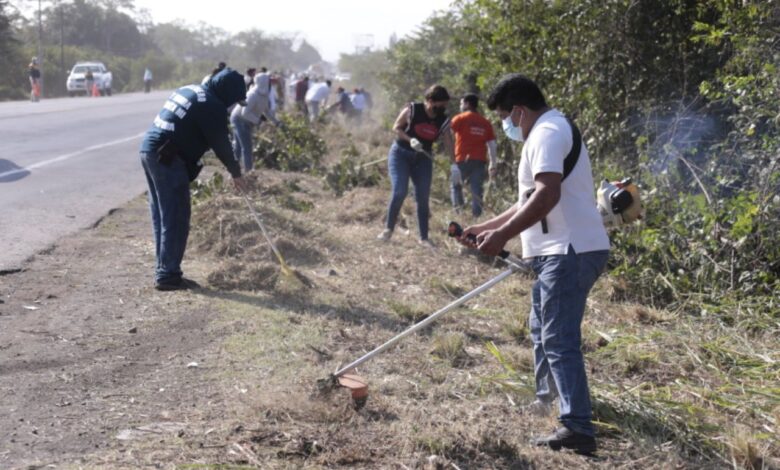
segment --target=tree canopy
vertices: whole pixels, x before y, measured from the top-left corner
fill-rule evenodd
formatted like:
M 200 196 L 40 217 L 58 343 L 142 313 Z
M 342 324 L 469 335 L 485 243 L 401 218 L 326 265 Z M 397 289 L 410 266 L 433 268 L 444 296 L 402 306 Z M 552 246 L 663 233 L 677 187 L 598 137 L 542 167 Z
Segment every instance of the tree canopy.
M 691 296 L 718 304 L 726 299 L 769 298 L 780 289 L 780 244 L 766 243 L 780 231 L 780 94 L 780 5 L 776 1 L 730 0 L 476 0 L 456 2 L 450 11 L 431 17 L 415 34 L 398 42 L 388 53 L 390 65 L 383 78 L 391 100 L 398 106 L 411 99 L 420 99 L 424 88 L 434 83 L 445 84 L 455 98 L 468 90 L 486 94 L 504 73 L 521 72 L 538 82 L 551 104 L 578 121 L 594 163 L 596 178 L 635 177 L 646 189 L 646 217 L 642 228 L 625 230 L 612 236 L 617 248 L 611 264 L 625 297 L 661 306 L 674 302 L 701 309 L 701 302 L 690 302 Z M 517 146 L 502 142 L 505 160 L 497 206 L 512 204 Z
M 204 23 L 191 25 L 180 22 L 153 24 L 145 11 L 136 9 L 132 0 L 74 0 L 47 4 L 42 11 L 42 68 L 46 95 L 64 94 L 64 80 L 73 63 L 80 60 L 102 60 L 114 74 L 114 87 L 119 91 L 126 89 L 140 89 L 143 70 L 148 67 L 153 69 L 157 84 L 179 85 L 187 81 L 197 81 L 221 60 L 238 69 L 265 66 L 273 70 L 292 69 L 301 70 L 322 60 L 317 50 L 304 41 L 294 50 L 295 36 L 269 34 L 258 29 L 254 29 L 233 34 Z M 6 0 L 0 2 L 0 45 L 3 81 L 0 87 L 0 99 L 20 98 L 27 93 L 26 66 L 31 56 L 37 54 L 39 32 L 37 18 L 27 18 L 11 9 Z

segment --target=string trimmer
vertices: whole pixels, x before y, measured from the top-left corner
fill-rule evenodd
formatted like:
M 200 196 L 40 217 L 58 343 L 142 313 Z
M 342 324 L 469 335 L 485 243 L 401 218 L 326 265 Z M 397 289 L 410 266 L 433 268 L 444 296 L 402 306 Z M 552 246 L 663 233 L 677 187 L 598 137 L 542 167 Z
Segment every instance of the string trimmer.
M 513 256 L 508 251 L 504 250 L 498 256 L 509 265 L 508 269 L 430 315 L 361 357 L 337 370 L 327 378 L 318 381 L 319 390 L 326 392 L 338 386 L 344 387 L 350 390 L 356 407 L 360 408 L 365 405 L 368 397 L 368 382 L 362 377 L 356 374 L 355 369 L 359 366 L 386 350 L 402 339 L 436 321 L 439 317 L 461 305 L 497 284 L 512 274 L 519 271 L 527 273 L 532 272 L 530 266 L 525 262 Z M 451 237 L 460 237 L 463 233 L 462 227 L 455 222 L 450 222 L 447 233 Z M 467 237 L 471 242 L 476 243 L 476 237 L 472 233 Z

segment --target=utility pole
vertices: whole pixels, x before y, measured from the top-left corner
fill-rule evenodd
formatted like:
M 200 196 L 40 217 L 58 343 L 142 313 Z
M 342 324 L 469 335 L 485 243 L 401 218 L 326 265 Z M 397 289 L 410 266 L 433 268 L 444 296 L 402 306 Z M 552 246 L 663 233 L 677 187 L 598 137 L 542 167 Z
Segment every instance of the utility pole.
M 37 53 L 39 65 L 41 71 L 40 84 L 40 92 L 42 97 L 44 94 L 44 62 L 42 52 L 42 38 L 43 34 L 42 23 L 42 14 L 41 1 L 43 0 L 38 0 L 38 38 Z
M 60 33 L 60 64 L 59 73 L 63 73 L 65 71 L 64 64 L 64 9 L 61 0 L 58 5 L 59 11 Z M 67 94 L 67 87 L 65 87 L 64 94 Z M 63 77 L 59 77 L 61 82 L 65 84 L 64 80 L 60 79 Z

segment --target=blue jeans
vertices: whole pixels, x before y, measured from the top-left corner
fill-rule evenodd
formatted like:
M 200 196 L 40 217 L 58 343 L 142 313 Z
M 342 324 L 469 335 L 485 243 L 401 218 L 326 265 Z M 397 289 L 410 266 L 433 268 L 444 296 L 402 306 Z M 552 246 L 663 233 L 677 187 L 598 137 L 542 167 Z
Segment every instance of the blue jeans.
M 252 123 L 238 117 L 230 119 L 234 130 L 233 149 L 234 157 L 239 163 L 243 162 L 244 171 L 247 172 L 253 168 L 253 152 L 252 135 L 254 127 Z
M 609 252 L 605 250 L 577 254 L 570 245 L 567 254 L 536 257 L 532 258 L 532 267 L 538 277 L 532 289 L 532 304 L 530 316 L 530 332 L 534 347 L 536 394 L 540 401 L 549 403 L 558 395 L 560 403 L 559 421 L 572 431 L 593 436 L 595 432 L 591 420 L 591 405 L 585 368 L 581 347 L 581 327 L 588 294 L 594 283 L 605 268 Z
M 153 154 L 141 153 L 141 160 L 149 188 L 149 199 L 155 243 L 156 266 L 155 271 L 155 281 L 159 283 L 174 282 L 182 278 L 181 264 L 186 247 L 189 231 L 191 209 L 188 173 L 182 158 L 175 158 L 169 167 L 157 162 L 157 156 Z
M 423 154 L 410 149 L 405 149 L 394 142 L 390 149 L 388 157 L 388 166 L 392 187 L 392 196 L 388 208 L 386 223 L 388 229 L 393 230 L 405 198 L 408 192 L 409 178 L 414 183 L 414 194 L 417 206 L 417 216 L 420 235 L 420 240 L 428 240 L 429 215 L 429 201 L 433 167 L 431 159 Z
M 469 183 L 472 199 L 472 216 L 479 217 L 482 213 L 483 184 L 486 176 L 486 162 L 475 160 L 468 160 L 463 162 L 457 163 L 461 176 L 462 184 L 456 185 L 451 182 L 450 184 L 452 205 L 457 208 L 464 206 L 463 188 L 462 183 Z

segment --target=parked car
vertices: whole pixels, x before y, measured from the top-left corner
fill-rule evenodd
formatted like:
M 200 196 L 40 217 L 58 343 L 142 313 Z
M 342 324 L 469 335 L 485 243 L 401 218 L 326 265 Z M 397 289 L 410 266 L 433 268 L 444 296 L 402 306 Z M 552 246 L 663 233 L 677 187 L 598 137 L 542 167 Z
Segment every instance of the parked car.
M 85 75 L 89 69 L 92 73 L 94 83 L 96 84 L 101 95 L 111 95 L 111 87 L 112 75 L 102 62 L 78 62 L 73 67 L 67 79 L 66 86 L 69 97 L 79 94 L 91 95 L 92 90 L 86 90 L 85 81 Z

